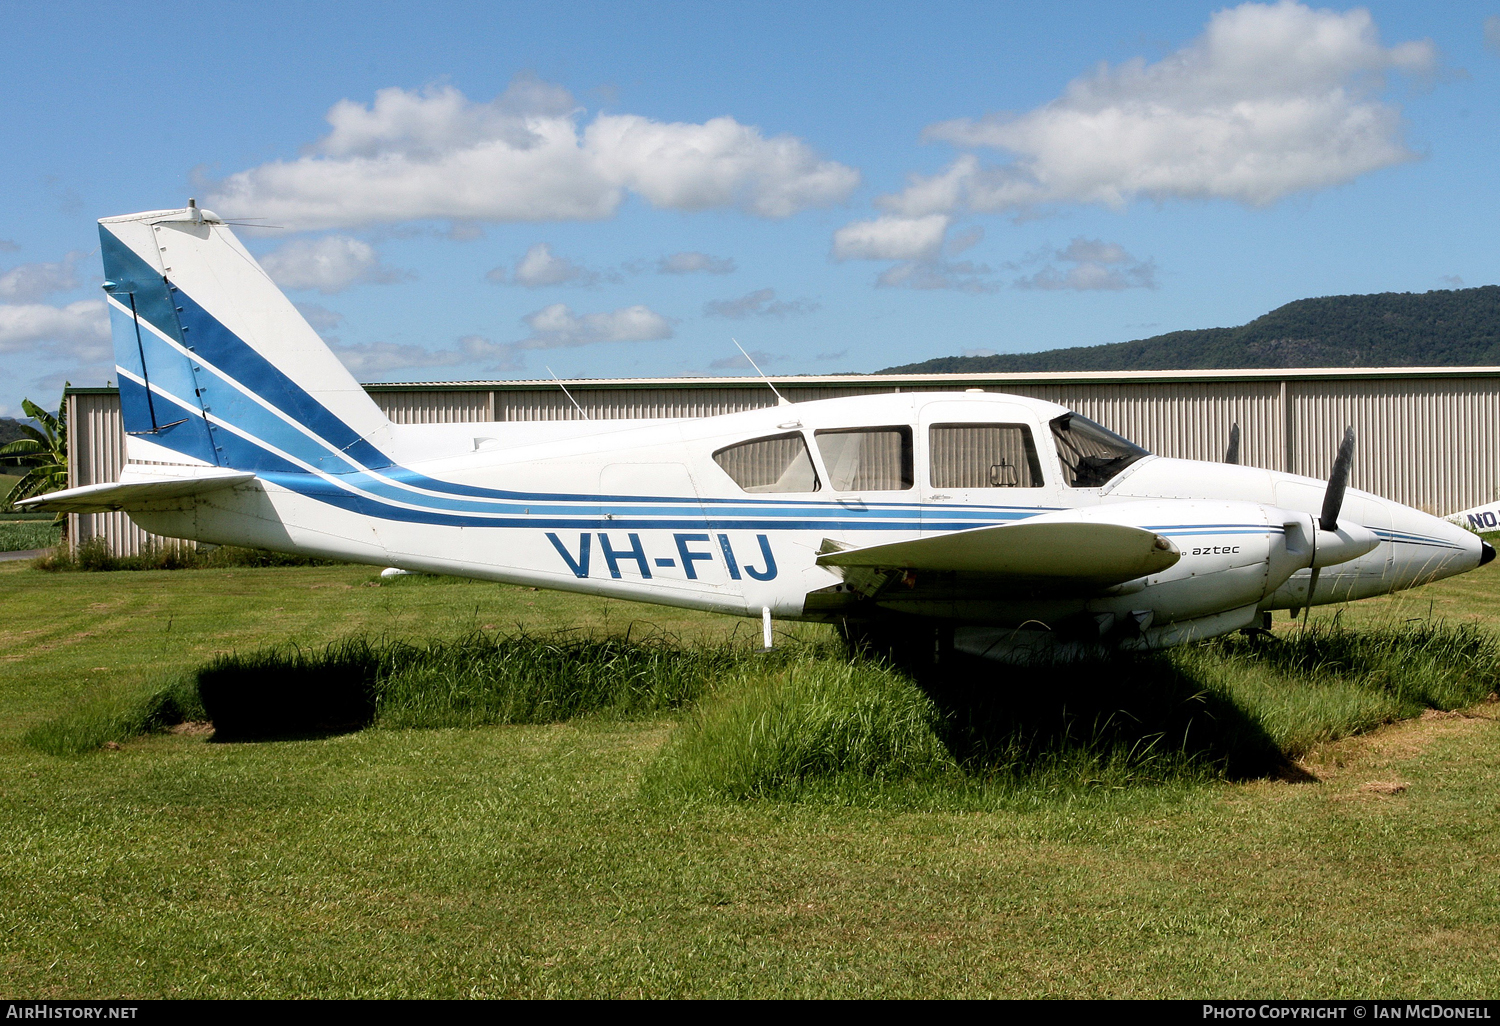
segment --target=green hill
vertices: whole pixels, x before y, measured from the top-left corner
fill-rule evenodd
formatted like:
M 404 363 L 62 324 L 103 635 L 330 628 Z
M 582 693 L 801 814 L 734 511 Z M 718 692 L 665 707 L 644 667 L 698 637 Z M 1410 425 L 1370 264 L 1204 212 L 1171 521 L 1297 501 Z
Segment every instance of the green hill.
M 24 422 L 9 417 L 0 417 L 0 446 L 9 442 L 26 436 L 21 429 Z
M 1500 285 L 1468 289 L 1312 298 L 1291 302 L 1242 326 L 1179 331 L 1140 340 L 1103 345 L 981 357 L 946 357 L 890 368 L 878 373 L 978 373 L 1179 369 L 1500 365 Z

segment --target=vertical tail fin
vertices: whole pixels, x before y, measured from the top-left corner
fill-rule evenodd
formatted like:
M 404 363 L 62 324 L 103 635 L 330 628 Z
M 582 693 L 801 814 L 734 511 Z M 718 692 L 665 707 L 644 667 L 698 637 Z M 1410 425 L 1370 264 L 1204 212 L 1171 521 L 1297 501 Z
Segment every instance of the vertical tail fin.
M 234 236 L 230 228 L 209 212 L 193 207 L 100 219 L 100 235 L 129 458 L 136 460 L 221 466 L 240 470 L 349 472 L 392 464 L 385 454 L 391 424 L 359 384 Z

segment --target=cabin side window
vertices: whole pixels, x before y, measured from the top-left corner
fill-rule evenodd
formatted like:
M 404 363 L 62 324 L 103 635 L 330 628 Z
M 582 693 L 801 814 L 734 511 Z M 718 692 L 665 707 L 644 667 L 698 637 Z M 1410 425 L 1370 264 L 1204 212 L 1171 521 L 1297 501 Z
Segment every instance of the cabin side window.
M 813 492 L 819 490 L 819 481 L 803 437 L 799 432 L 747 441 L 716 451 L 713 455 L 714 462 L 744 491 L 752 493 L 797 492 Z
M 911 489 L 914 483 L 912 431 L 908 426 L 825 430 L 816 432 L 817 445 L 833 489 L 837 491 L 882 491 Z
M 1064 470 L 1066 483 L 1073 487 L 1101 487 L 1132 463 L 1151 454 L 1142 448 L 1083 416 L 1070 412 L 1054 419 L 1051 426 L 1059 457 Z
M 930 482 L 934 488 L 970 489 L 977 488 L 1038 488 L 1044 485 L 1040 462 L 1030 429 L 1023 424 L 933 424 L 929 434 Z

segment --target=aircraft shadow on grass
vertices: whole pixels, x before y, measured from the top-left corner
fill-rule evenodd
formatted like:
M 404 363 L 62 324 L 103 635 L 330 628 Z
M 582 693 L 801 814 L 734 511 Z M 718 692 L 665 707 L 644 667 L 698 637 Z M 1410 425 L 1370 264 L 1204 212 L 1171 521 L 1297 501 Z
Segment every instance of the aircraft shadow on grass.
M 214 728 L 213 742 L 311 740 L 356 732 L 370 726 L 376 715 L 375 683 L 378 661 L 346 653 L 311 659 L 263 660 L 261 665 L 220 662 L 201 669 L 198 674 L 199 695 Z
M 1259 721 L 1226 696 L 1166 658 L 1157 656 L 1117 656 L 1030 666 L 1003 665 L 956 652 L 939 665 L 913 669 L 915 680 L 942 712 L 943 741 L 959 765 L 977 776 L 999 773 L 1022 777 L 1053 767 L 1110 767 L 1109 777 L 1126 780 L 1207 774 L 1241 780 L 1272 776 L 1297 782 L 1315 779 L 1291 763 Z
M 978 778 L 1000 773 L 1019 778 L 1066 765 L 1107 768 L 1112 779 L 1139 780 L 1210 774 L 1242 779 L 1273 776 L 1289 779 L 1311 779 L 1291 764 L 1259 722 L 1224 695 L 1162 655 L 1119 655 L 1027 666 L 1002 663 L 962 653 L 949 653 L 939 665 L 883 654 L 905 670 L 938 707 L 938 735 L 960 766 Z M 378 647 L 347 644 L 319 653 L 270 654 L 220 661 L 199 671 L 199 693 L 220 742 L 307 740 L 355 732 L 372 725 L 377 715 L 377 680 L 383 660 Z

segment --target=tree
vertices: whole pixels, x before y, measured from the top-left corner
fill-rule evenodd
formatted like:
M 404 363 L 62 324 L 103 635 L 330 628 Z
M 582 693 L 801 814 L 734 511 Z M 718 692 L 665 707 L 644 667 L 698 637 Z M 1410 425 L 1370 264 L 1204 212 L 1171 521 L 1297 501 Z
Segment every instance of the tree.
M 65 395 L 55 416 L 26 399 L 22 403 L 23 411 L 41 427 L 22 425 L 23 437 L 0 447 L 0 464 L 13 464 L 27 468 L 27 472 L 4 499 L 5 508 L 12 509 L 18 501 L 68 487 L 68 462 Z M 58 521 L 64 520 L 64 515 L 58 514 Z

